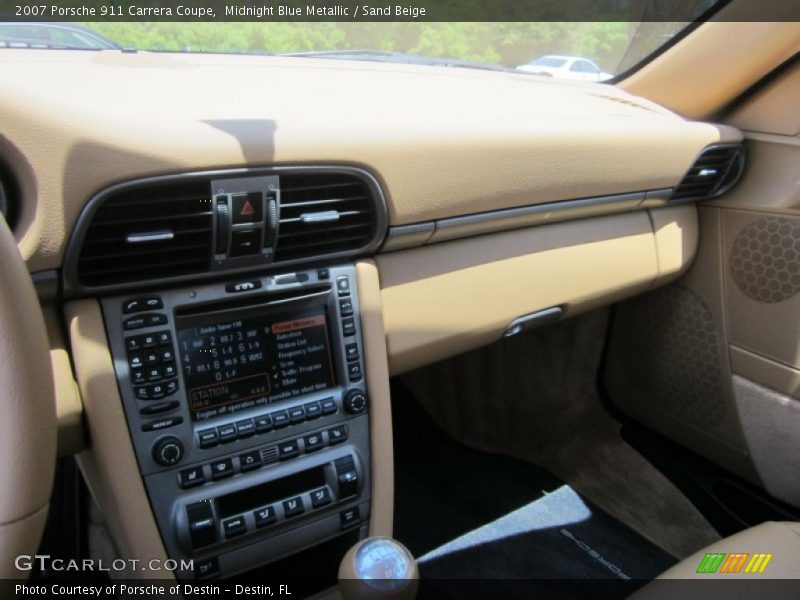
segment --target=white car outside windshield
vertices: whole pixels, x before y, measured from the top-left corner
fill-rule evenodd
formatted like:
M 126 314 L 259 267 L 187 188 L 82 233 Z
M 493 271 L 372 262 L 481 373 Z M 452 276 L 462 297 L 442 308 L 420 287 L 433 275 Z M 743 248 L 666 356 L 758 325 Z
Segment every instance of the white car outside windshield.
M 582 57 L 549 55 L 537 59 L 529 63 L 517 67 L 518 71 L 549 77 L 596 82 L 613 78 L 612 74 L 604 72 L 591 60 Z

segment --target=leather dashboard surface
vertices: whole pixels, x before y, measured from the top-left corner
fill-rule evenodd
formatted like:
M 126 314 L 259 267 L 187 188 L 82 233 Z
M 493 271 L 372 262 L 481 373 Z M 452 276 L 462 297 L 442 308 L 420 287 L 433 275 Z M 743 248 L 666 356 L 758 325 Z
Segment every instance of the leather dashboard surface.
M 357 164 L 376 174 L 385 189 L 391 226 L 517 206 L 675 186 L 702 147 L 721 141 L 738 141 L 742 135 L 735 129 L 686 120 L 650 102 L 605 85 L 555 82 L 523 74 L 303 58 L 4 50 L 0 72 L 0 120 L 3 124 L 0 153 L 20 177 L 24 201 L 16 234 L 30 271 L 59 267 L 71 228 L 89 197 L 110 184 L 139 177 L 192 170 L 299 163 Z

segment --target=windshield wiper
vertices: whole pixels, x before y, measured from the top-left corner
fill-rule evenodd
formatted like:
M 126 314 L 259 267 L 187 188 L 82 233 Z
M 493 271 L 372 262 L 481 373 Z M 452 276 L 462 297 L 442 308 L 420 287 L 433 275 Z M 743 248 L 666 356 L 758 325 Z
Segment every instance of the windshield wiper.
M 23 39 L 7 38 L 0 41 L 0 48 L 17 49 L 42 49 L 65 50 L 101 50 L 104 48 L 90 48 L 84 45 L 72 44 L 41 40 L 31 40 Z
M 407 53 L 385 51 L 373 49 L 345 49 L 341 50 L 309 51 L 299 52 L 281 53 L 280 56 L 285 56 L 367 61 L 434 66 L 477 69 L 508 72 L 514 70 L 500 65 L 467 61 L 458 59 L 428 57 Z

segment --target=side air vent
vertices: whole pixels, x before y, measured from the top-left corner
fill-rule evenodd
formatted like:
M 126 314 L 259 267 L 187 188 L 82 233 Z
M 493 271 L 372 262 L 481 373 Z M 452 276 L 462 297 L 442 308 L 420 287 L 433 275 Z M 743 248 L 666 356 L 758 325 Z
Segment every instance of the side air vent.
M 343 173 L 310 173 L 282 174 L 280 178 L 280 189 L 281 193 L 275 261 L 284 261 L 341 252 L 354 251 L 368 246 L 374 238 L 378 223 L 378 216 L 375 209 L 377 199 L 373 197 L 372 190 L 363 179 L 355 175 Z
M 77 278 L 81 285 L 91 287 L 121 284 L 204 272 L 209 269 L 212 253 L 213 224 L 208 180 L 163 183 L 132 188 L 106 196 L 92 216 L 81 245 L 77 267 Z
M 709 147 L 703 150 L 671 195 L 669 202 L 680 202 L 706 199 L 721 195 L 729 189 L 737 182 L 743 171 L 744 165 L 744 151 L 741 145 L 718 145 Z

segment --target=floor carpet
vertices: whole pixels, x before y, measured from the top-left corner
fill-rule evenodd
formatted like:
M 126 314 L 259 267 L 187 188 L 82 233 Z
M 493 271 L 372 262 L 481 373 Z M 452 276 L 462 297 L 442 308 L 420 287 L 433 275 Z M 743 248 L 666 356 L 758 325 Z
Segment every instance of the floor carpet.
M 471 448 L 518 458 L 548 470 L 589 501 L 657 546 L 681 559 L 719 539 L 719 535 L 686 496 L 666 477 L 620 436 L 620 425 L 604 408 L 597 391 L 597 376 L 606 333 L 608 312 L 600 310 L 538 329 L 403 375 L 400 379 L 419 404 L 450 437 Z
M 503 597 L 525 597 L 545 591 L 547 597 L 577 597 L 597 594 L 596 579 L 608 580 L 607 597 L 625 597 L 643 582 L 674 564 L 674 558 L 597 507 L 548 471 L 521 460 L 472 449 L 455 442 L 431 420 L 400 384 L 393 387 L 395 446 L 395 536 L 419 558 L 422 597 L 480 597 L 502 590 Z

